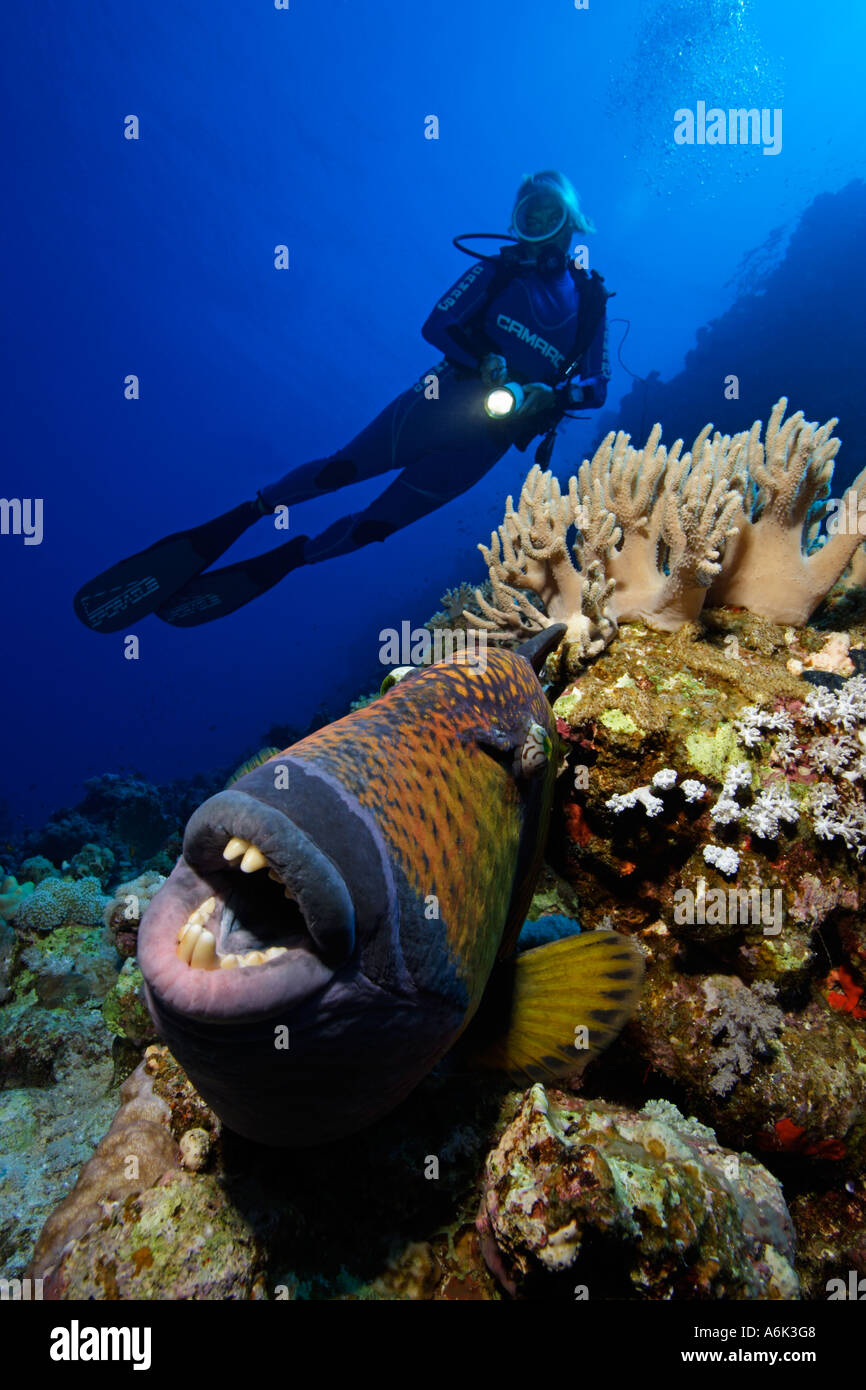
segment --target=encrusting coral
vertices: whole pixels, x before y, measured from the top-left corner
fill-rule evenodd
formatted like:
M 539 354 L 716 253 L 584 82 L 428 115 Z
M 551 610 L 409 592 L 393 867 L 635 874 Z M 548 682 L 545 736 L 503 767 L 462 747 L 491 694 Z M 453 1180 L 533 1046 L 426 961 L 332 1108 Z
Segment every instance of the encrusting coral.
M 504 522 L 481 549 L 489 571 L 494 601 L 475 595 L 484 618 L 465 612 L 466 621 L 499 640 L 523 636 L 555 622 L 567 622 L 568 671 L 600 653 L 613 638 L 619 622 L 641 620 L 659 630 L 674 631 L 698 619 L 704 604 L 742 606 L 774 622 L 804 623 L 851 560 L 862 538 L 841 525 L 825 538 L 816 534 L 840 442 L 833 434 L 836 419 L 819 426 L 806 423 L 801 411 L 784 421 L 787 399 L 782 397 L 773 408 L 763 443 L 760 420 L 747 431 L 728 437 L 706 426 L 685 454 L 679 439 L 669 451 L 661 444 L 661 425 L 655 424 L 643 449 L 634 448 L 627 433 L 609 434 L 563 492 L 554 476 L 535 467 L 526 479 L 516 511 L 509 496 Z M 848 515 L 847 497 L 866 484 L 865 469 L 844 497 L 840 516 Z M 568 554 L 567 534 L 576 527 L 575 565 Z M 544 605 L 540 612 L 529 593 Z

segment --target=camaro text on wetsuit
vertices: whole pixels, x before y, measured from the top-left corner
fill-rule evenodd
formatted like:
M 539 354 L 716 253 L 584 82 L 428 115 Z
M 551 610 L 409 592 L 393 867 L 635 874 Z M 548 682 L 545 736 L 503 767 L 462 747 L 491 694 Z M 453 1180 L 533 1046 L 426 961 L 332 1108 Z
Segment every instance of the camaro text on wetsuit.
M 535 350 L 539 351 L 543 357 L 548 358 L 559 368 L 564 362 L 564 355 L 536 333 L 531 333 L 529 329 L 524 325 L 504 314 L 498 314 L 496 319 L 497 327 L 508 333 L 514 334 L 522 341 Z

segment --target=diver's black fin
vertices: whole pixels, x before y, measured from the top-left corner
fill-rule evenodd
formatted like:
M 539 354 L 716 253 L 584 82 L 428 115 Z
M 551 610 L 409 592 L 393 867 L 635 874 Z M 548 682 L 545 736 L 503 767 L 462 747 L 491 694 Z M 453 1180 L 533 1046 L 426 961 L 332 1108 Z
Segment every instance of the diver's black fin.
M 304 548 L 309 536 L 301 535 L 260 556 L 198 575 L 174 593 L 157 610 L 157 616 L 174 627 L 189 627 L 200 625 L 228 615 L 270 589 L 292 570 L 304 564 Z
M 117 563 L 84 585 L 75 596 L 73 603 L 76 614 L 85 626 L 97 632 L 112 633 L 130 626 L 153 611 L 227 550 L 262 513 L 254 502 L 246 502 L 202 525 L 169 535 L 146 549 Z
M 558 645 L 567 629 L 567 624 L 559 623 L 544 628 L 520 646 L 514 649 L 516 654 L 522 656 L 529 661 L 536 673 L 540 671 L 547 657 Z

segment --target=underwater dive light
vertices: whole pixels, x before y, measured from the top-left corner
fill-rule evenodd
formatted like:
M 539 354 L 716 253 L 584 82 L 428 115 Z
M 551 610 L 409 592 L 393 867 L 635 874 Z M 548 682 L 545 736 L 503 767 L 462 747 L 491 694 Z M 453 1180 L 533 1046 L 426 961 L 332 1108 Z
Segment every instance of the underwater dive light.
M 485 398 L 484 404 L 486 412 L 491 418 L 503 418 L 520 409 L 524 400 L 523 388 L 515 382 L 507 382 L 490 390 Z

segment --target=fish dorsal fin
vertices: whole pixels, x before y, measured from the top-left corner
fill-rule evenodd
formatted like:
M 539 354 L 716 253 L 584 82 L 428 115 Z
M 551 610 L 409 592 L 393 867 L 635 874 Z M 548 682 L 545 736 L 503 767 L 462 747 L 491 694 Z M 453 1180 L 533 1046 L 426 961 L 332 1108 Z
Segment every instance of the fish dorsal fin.
M 557 623 L 546 627 L 515 649 L 515 653 L 525 658 L 538 674 L 541 670 L 547 657 L 559 644 L 567 630 L 567 625 L 563 623 Z
M 566 938 L 525 952 L 497 967 L 462 1055 L 464 1065 L 498 1069 L 522 1086 L 579 1072 L 613 1040 L 628 1019 L 639 997 L 644 971 L 643 953 L 630 939 L 615 931 L 597 930 Z

